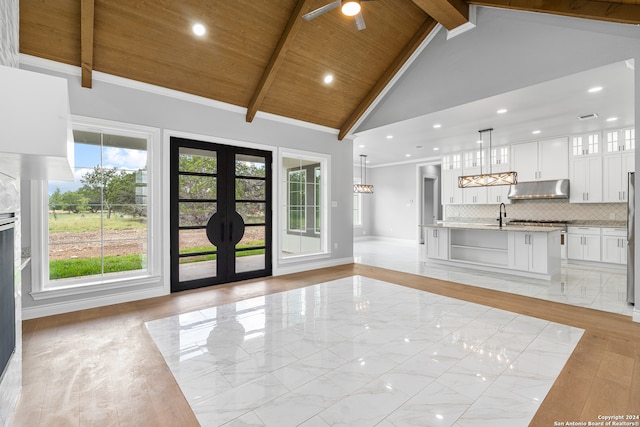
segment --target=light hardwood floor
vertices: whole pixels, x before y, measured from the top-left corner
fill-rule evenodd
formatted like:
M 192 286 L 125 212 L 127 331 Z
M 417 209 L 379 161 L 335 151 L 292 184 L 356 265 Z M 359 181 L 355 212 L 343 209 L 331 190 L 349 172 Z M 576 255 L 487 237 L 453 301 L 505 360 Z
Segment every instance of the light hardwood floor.
M 198 426 L 197 420 L 143 324 L 147 321 L 272 293 L 293 289 L 354 275 L 360 275 L 586 329 L 584 335 L 532 421 L 532 426 L 553 426 L 556 421 L 597 421 L 599 415 L 640 414 L 640 324 L 631 322 L 630 317 L 562 304 L 358 264 L 353 264 L 289 275 L 217 286 L 152 299 L 25 321 L 23 325 L 23 391 L 16 415 L 14 426 Z

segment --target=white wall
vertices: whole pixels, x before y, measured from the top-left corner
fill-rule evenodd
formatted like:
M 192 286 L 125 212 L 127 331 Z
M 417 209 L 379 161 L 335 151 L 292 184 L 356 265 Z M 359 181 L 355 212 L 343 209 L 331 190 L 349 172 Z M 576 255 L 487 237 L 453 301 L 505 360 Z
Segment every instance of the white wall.
M 416 204 L 420 202 L 417 198 L 417 182 L 416 168 L 414 164 L 372 168 L 370 168 L 368 174 L 371 178 L 370 183 L 374 185 L 374 193 L 371 198 L 373 216 L 371 226 L 371 234 L 378 237 L 415 240 L 417 237 L 419 220 L 417 215 Z
M 179 94 L 168 96 L 171 92 L 94 73 L 93 89 L 81 88 L 79 69 L 32 58 L 26 57 L 21 65 L 23 68 L 67 78 L 69 82 L 71 114 L 159 128 L 164 131 L 177 131 L 275 148 L 290 148 L 331 155 L 330 200 L 335 203 L 329 209 L 330 232 L 328 246 L 332 252 L 320 261 L 308 261 L 287 262 L 285 266 L 274 261 L 274 274 L 278 269 L 280 273 L 351 262 L 353 258 L 351 221 L 343 220 L 351 217 L 352 189 L 352 145 L 349 140 L 337 141 L 337 132 L 330 132 L 317 126 L 302 126 L 269 119 L 259 114 L 251 124 L 245 121 L 244 109 L 238 107 L 216 108 L 220 103 Z M 27 311 L 45 313 L 48 309 L 62 310 L 64 306 L 79 308 L 84 304 L 91 306 L 114 298 L 114 290 L 92 295 L 93 301 L 87 301 L 75 296 L 65 297 L 44 301 L 34 301 L 27 293 L 31 285 L 31 278 L 27 273 L 23 286 L 23 304 Z M 168 191 L 162 200 L 163 222 L 169 218 Z M 169 145 L 162 141 L 161 151 L 164 160 L 168 159 Z M 161 251 L 166 254 L 169 250 L 168 232 L 162 242 Z M 167 267 L 163 279 L 165 286 L 169 279 Z M 133 87 L 116 84 L 120 82 L 125 83 Z M 274 210 L 279 204 L 274 199 Z M 42 68 L 46 65 L 55 69 Z
M 446 31 L 440 31 L 357 130 L 361 131 L 442 110 L 576 73 L 638 56 L 640 33 L 637 26 L 494 8 L 477 7 L 477 27 L 451 39 L 446 40 Z

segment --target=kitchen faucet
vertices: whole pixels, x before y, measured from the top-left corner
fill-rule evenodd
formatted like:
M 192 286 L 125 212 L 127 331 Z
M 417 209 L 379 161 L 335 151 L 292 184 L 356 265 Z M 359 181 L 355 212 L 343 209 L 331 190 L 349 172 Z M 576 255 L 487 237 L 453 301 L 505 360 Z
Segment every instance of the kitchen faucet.
M 503 214 L 505 218 L 507 217 L 506 210 L 506 205 L 503 203 L 501 203 L 499 207 L 499 216 L 497 220 L 498 222 L 499 220 L 499 227 L 502 228 L 503 226 L 503 220 L 502 222 Z M 503 206 L 504 208 L 504 214 L 503 211 Z

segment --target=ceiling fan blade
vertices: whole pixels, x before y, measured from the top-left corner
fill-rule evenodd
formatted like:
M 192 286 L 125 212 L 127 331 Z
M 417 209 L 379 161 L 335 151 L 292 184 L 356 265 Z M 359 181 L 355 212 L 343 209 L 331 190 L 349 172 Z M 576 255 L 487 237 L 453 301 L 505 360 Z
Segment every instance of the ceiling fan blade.
M 336 8 L 338 8 L 341 4 L 341 0 L 336 0 L 328 4 L 310 12 L 302 16 L 302 18 L 308 21 L 313 19 Z
M 364 19 L 362 14 L 360 11 L 354 18 L 355 24 L 358 31 L 366 29 L 366 27 Z

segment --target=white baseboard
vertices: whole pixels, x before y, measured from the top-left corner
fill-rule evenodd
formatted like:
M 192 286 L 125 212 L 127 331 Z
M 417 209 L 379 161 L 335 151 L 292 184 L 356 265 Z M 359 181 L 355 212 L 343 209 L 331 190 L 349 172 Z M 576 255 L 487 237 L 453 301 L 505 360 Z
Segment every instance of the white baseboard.
M 380 236 L 370 235 L 363 238 L 354 238 L 354 241 L 384 241 L 392 243 L 407 244 L 415 245 L 419 243 L 417 239 L 406 239 L 386 237 Z
M 114 295 L 104 296 L 97 296 L 41 305 L 33 307 L 23 307 L 22 312 L 23 320 L 33 319 L 53 315 L 88 309 L 151 298 L 166 295 L 166 290 L 160 287 L 151 289 L 123 292 Z
M 632 319 L 635 323 L 636 322 L 640 323 L 640 308 L 634 308 L 633 312 L 632 313 Z
M 345 257 L 347 258 L 314 261 L 297 264 L 287 265 L 275 267 L 273 270 L 273 276 L 278 276 L 306 271 L 316 269 L 325 268 L 354 263 L 354 257 Z

